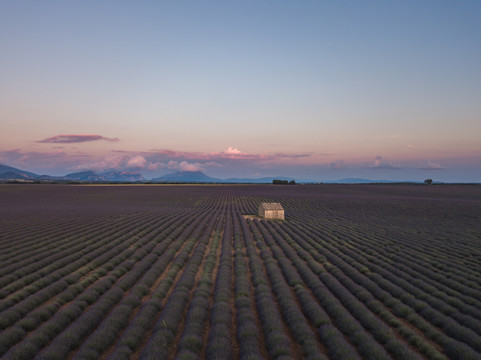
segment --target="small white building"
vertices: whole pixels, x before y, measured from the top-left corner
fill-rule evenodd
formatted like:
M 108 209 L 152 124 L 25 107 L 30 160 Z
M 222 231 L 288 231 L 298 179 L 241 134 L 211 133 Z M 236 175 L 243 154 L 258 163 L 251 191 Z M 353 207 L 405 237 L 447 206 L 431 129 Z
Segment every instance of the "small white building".
M 285 219 L 284 214 L 284 210 L 280 203 L 261 203 L 259 207 L 259 216 L 264 218 L 267 219 L 276 219 L 283 220 Z

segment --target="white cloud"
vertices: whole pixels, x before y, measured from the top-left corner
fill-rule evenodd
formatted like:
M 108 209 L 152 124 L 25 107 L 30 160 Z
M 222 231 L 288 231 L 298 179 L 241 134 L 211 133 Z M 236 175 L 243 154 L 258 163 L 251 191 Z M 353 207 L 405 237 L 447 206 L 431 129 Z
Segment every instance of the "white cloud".
M 180 162 L 171 160 L 168 164 L 168 168 L 172 170 L 183 171 L 202 171 L 202 165 L 199 163 L 189 163 L 186 161 L 182 161 Z
M 129 168 L 137 168 L 142 169 L 146 166 L 147 162 L 147 160 L 143 157 L 139 155 L 138 155 L 129 159 L 126 166 Z
M 228 147 L 228 149 L 224 151 L 225 154 L 232 155 L 237 155 L 244 154 L 241 151 L 236 148 Z
M 375 169 L 399 169 L 400 167 L 391 162 L 384 158 L 378 155 L 379 156 L 376 156 L 372 164 L 368 165 L 368 168 Z
M 125 156 L 111 155 L 103 158 L 99 160 L 91 162 L 88 162 L 71 167 L 71 169 L 76 170 L 91 170 L 102 171 L 108 169 L 120 169 L 125 161 Z

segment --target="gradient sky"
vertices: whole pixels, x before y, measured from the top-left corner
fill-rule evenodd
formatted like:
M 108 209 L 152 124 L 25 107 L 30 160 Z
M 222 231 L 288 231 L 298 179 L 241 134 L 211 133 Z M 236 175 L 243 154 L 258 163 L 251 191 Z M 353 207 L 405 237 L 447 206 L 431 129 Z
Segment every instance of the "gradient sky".
M 481 2 L 477 0 L 337 1 L 58 1 L 16 1 L 0 1 L 0 163 L 44 174 L 61 175 L 85 169 L 137 170 L 149 178 L 180 170 L 199 170 L 216 177 L 286 176 L 301 179 L 333 180 L 348 177 L 401 180 L 481 181 Z

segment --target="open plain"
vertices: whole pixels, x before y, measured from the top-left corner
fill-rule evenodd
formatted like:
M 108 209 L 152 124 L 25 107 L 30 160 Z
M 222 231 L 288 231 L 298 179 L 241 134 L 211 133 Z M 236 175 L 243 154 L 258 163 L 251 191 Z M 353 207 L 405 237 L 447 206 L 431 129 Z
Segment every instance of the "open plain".
M 5 359 L 231 359 L 297 358 L 324 359 L 481 359 L 481 185 L 290 185 L 92 186 L 90 185 L 0 185 L 0 358 Z M 260 202 L 280 202 L 285 210 L 285 221 L 268 221 L 243 216 L 256 214 Z

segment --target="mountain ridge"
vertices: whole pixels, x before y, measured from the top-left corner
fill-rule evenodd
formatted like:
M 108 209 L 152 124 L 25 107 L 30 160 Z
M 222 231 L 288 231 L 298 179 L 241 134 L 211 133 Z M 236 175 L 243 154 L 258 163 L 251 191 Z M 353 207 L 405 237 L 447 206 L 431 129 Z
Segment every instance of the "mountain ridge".
M 286 180 L 290 180 L 290 178 L 279 176 L 281 177 L 273 177 L 251 178 L 230 178 L 224 179 L 211 177 L 207 175 L 200 171 L 178 171 L 173 173 L 167 174 L 157 178 L 153 178 L 150 182 L 180 182 L 203 183 L 272 183 L 273 179 Z
M 98 173 L 92 170 L 88 170 L 72 173 L 62 176 L 40 175 L 31 172 L 0 164 L 0 181 L 5 182 L 12 181 L 31 182 L 35 181 L 46 182 L 52 181 L 65 182 L 126 182 L 141 183 L 145 182 L 160 183 L 245 183 L 257 184 L 270 183 L 275 179 L 280 180 L 292 180 L 292 178 L 282 176 L 278 176 L 257 178 L 242 178 L 236 177 L 223 179 L 209 176 L 200 171 L 178 171 L 148 180 L 138 171 L 121 171 L 113 169 L 107 169 L 102 172 Z M 419 181 L 372 180 L 361 178 L 343 178 L 335 180 L 303 180 L 293 179 L 299 183 L 351 184 L 386 183 L 397 183 L 401 182 L 412 183 L 422 183 Z
M 1 164 L 0 165 L 0 179 L 3 179 L 6 175 L 18 176 L 22 179 L 31 179 L 39 177 L 37 174 L 5 165 Z
M 97 173 L 91 170 L 73 173 L 68 174 L 64 176 L 40 175 L 5 165 L 0 164 L 0 180 L 9 181 L 62 181 L 69 182 L 67 181 L 105 182 L 109 181 L 120 182 L 136 182 L 145 181 L 144 177 L 139 172 L 131 171 L 119 171 L 111 169 L 101 173 Z
M 211 177 L 207 175 L 200 171 L 178 171 L 173 173 L 168 174 L 155 178 L 151 179 L 152 182 L 219 182 L 223 180 Z

